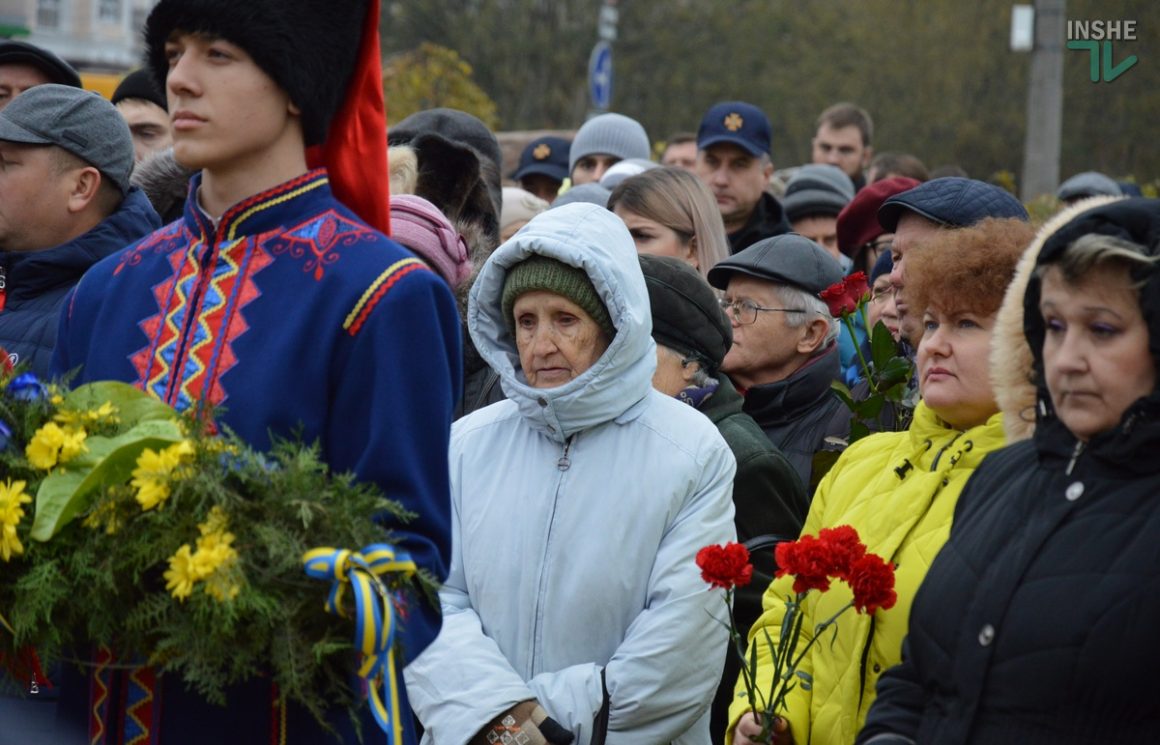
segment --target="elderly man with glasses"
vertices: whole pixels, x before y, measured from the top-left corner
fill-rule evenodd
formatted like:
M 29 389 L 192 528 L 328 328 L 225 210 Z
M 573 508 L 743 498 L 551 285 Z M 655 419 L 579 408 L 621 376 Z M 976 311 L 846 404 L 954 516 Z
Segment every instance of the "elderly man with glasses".
M 732 323 L 733 343 L 721 366 L 745 397 L 744 411 L 756 420 L 772 443 L 785 454 L 810 492 L 813 488 L 812 467 L 815 452 L 836 447 L 827 438 L 846 438 L 849 430 L 849 412 L 831 390 L 831 382 L 839 378 L 841 369 L 836 341 L 839 326 L 818 294 L 844 276 L 839 263 L 815 242 L 793 233 L 762 240 L 715 266 L 708 274 L 709 283 L 725 292 L 721 303 Z

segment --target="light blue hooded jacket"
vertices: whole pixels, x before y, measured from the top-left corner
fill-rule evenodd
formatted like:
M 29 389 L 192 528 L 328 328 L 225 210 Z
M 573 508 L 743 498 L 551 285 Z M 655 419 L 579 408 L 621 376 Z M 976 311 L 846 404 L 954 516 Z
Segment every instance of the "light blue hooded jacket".
M 694 561 L 700 547 L 735 539 L 731 493 L 736 461 L 710 421 L 691 407 L 651 389 L 656 361 L 648 296 L 631 237 L 621 220 L 603 207 L 575 203 L 541 213 L 489 258 L 471 291 L 468 327 L 483 357 L 498 372 L 507 398 L 455 423 L 450 448 L 453 512 L 453 550 L 450 574 L 441 594 L 444 618 L 441 634 L 404 672 L 411 704 L 426 729 L 424 743 L 460 745 L 515 703 L 534 698 L 583 745 L 592 742 L 594 720 L 609 695 L 608 744 L 708 743 L 708 709 L 722 669 L 727 643 L 722 590 L 708 590 Z M 537 253 L 585 270 L 606 306 L 618 333 L 594 365 L 566 384 L 548 390 L 529 387 L 520 367 L 515 342 L 501 314 L 501 293 L 508 268 Z

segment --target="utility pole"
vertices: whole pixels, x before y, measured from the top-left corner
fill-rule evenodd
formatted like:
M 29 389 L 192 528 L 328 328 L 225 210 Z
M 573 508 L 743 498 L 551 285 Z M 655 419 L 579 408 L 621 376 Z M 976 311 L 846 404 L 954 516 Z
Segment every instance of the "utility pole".
M 1065 46 L 1066 0 L 1034 0 L 1034 35 L 1029 82 L 1021 198 L 1025 203 L 1043 194 L 1054 193 L 1059 183 L 1063 104 L 1063 53 Z

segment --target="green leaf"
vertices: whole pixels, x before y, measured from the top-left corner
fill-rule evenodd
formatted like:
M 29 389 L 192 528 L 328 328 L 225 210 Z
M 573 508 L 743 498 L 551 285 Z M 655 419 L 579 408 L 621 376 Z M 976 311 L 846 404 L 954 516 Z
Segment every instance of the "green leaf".
M 881 412 L 886 398 L 881 394 L 871 394 L 867 398 L 857 402 L 855 409 L 855 413 L 861 420 L 869 420 L 876 419 Z
M 87 453 L 48 475 L 42 482 L 37 492 L 35 516 L 30 536 L 37 541 L 48 541 L 74 518 L 88 508 L 91 495 L 108 485 L 122 484 L 129 480 L 136 465 L 136 460 L 146 448 L 161 449 L 181 440 L 184 436 L 177 421 L 153 419 L 141 422 L 126 432 L 113 438 L 91 437 L 86 440 Z
M 874 370 L 883 370 L 887 365 L 897 354 L 897 344 L 883 322 L 879 321 L 874 326 L 871 336 L 871 353 Z
M 171 407 L 132 385 L 113 381 L 105 381 L 82 385 L 64 396 L 64 403 L 67 408 L 80 410 L 97 408 L 106 402 L 115 406 L 122 427 L 131 427 L 139 422 L 151 420 L 176 420 L 178 415 Z
M 893 386 L 902 383 L 908 382 L 912 374 L 913 366 L 911 362 L 901 357 L 894 357 L 880 370 L 880 388 Z
M 860 421 L 852 421 L 850 429 L 850 442 L 853 443 L 869 435 L 870 431 L 866 424 Z
M 855 403 L 853 400 L 848 387 L 840 381 L 835 380 L 831 382 L 831 389 L 843 402 L 852 412 L 855 407 Z

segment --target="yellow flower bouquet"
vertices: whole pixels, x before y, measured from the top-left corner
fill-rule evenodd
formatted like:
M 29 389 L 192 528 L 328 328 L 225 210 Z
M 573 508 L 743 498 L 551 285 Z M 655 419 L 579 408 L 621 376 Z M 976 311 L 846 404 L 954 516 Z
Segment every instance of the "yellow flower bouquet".
M 286 698 L 302 704 L 323 721 L 323 709 L 346 705 L 352 713 L 362 703 L 349 684 L 362 656 L 359 674 L 370 679 L 392 668 L 391 649 L 355 648 L 353 629 L 367 618 L 389 625 L 396 606 L 434 600 L 435 584 L 391 549 L 391 534 L 382 524 L 402 524 L 412 517 L 373 487 L 329 472 L 314 446 L 280 441 L 267 454 L 254 452 L 229 433 L 215 434 L 131 386 L 112 382 L 89 384 L 67 392 L 47 387 L 31 376 L 0 371 L 0 657 L 13 675 L 29 676 L 29 657 L 38 671 L 55 662 L 86 665 L 97 647 L 119 659 L 175 674 L 212 701 L 223 703 L 226 687 L 257 675 L 269 676 Z M 374 635 L 388 648 L 390 633 Z M 374 685 L 371 706 L 381 705 Z M 344 599 L 343 582 L 355 587 Z M 381 605 L 365 609 L 365 598 Z

